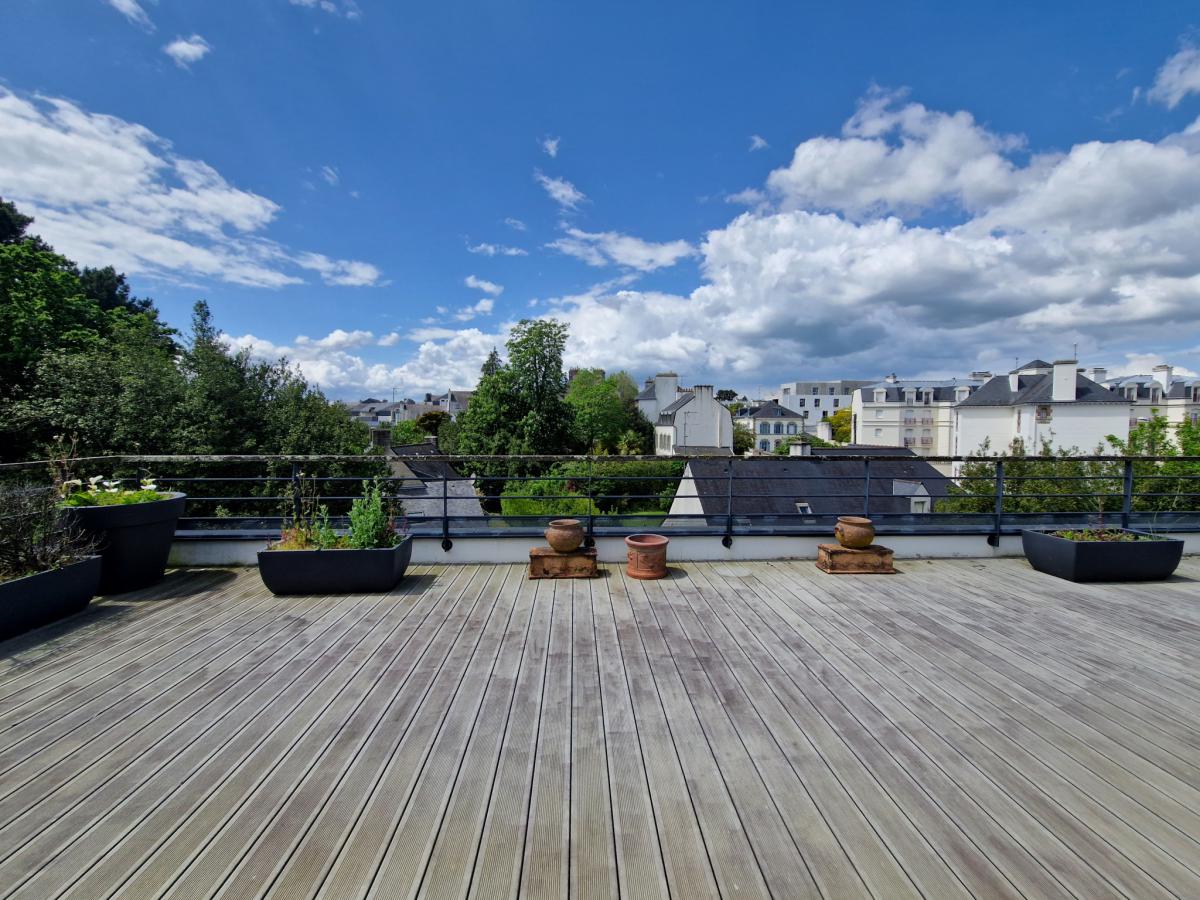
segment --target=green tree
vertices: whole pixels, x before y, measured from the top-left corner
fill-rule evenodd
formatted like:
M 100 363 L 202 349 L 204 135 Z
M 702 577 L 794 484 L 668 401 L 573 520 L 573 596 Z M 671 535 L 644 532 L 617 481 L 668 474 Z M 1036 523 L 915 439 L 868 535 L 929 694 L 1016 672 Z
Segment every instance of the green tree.
M 737 392 L 731 389 L 721 389 L 716 392 L 715 397 L 716 400 L 723 403 L 731 403 L 737 399 Z
M 807 434 L 785 438 L 773 452 L 777 455 L 786 456 L 790 455 L 790 447 L 795 444 L 806 444 L 813 447 L 824 448 L 835 447 L 834 443 L 820 438 L 815 435 Z
M 421 429 L 425 434 L 432 435 L 437 435 L 443 423 L 450 420 L 450 415 L 444 411 L 438 410 L 433 410 L 421 414 L 415 420 L 417 427 Z
M 391 437 L 393 445 L 419 444 L 425 442 L 428 433 L 420 425 L 419 420 L 405 420 L 397 422 L 391 427 Z
M 23 239 L 27 228 L 34 221 L 32 217 L 21 214 L 13 204 L 0 198 L 0 244 L 10 244 L 19 242 Z
M 741 455 L 753 449 L 755 445 L 755 436 L 752 430 L 744 425 L 740 424 L 735 424 L 733 434 L 733 452 L 737 455 Z
M 501 368 L 503 364 L 495 347 L 494 346 L 483 364 L 481 371 L 481 376 L 486 377 L 486 376 L 496 374 Z
M 833 441 L 837 443 L 849 443 L 851 439 L 852 411 L 849 407 L 843 407 L 834 412 L 829 418 Z

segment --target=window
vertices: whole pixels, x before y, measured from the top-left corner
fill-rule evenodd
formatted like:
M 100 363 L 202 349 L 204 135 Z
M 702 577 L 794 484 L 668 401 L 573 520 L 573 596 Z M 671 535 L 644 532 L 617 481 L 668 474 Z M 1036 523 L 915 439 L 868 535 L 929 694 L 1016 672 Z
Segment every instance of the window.
M 804 398 L 800 398 L 797 403 L 798 407 L 803 408 L 805 407 L 805 402 L 806 402 Z
M 788 423 L 786 430 L 787 435 L 795 435 L 797 432 L 797 427 L 795 423 Z
M 833 406 L 834 408 L 838 408 L 840 403 L 839 399 L 835 398 L 833 401 Z
M 815 395 L 819 394 L 819 386 L 814 386 L 811 388 L 811 392 L 814 396 Z
M 912 513 L 929 513 L 929 499 L 913 499 L 911 502 L 911 509 Z
M 786 387 L 782 389 L 782 394 L 786 396 L 791 394 L 791 389 Z
M 795 501 L 796 512 L 801 515 L 812 515 L 812 509 L 810 503 L 803 501 Z
M 882 435 L 883 429 L 878 427 L 874 429 L 874 436 L 877 437 L 881 437 Z
M 773 433 L 778 435 L 783 433 L 783 428 L 782 424 L 778 422 L 774 424 Z
M 821 399 L 817 398 L 813 400 L 813 406 L 816 407 L 820 407 L 820 400 Z
M 828 411 L 826 410 L 822 410 L 821 417 L 823 420 L 827 418 L 828 418 Z
M 1050 422 L 1052 419 L 1053 411 L 1053 407 L 1049 405 L 1039 405 L 1036 409 L 1036 421 L 1040 423 Z
M 874 392 L 874 402 L 878 403 L 882 403 L 886 402 L 886 390 L 878 390 Z
M 770 441 L 764 439 L 759 442 L 759 448 L 764 451 L 768 451 L 770 448 Z
M 775 449 L 779 449 L 782 443 L 782 440 L 776 439 L 773 445 Z
M 831 385 L 828 389 L 828 394 L 833 395 L 836 393 L 836 387 L 832 386 Z
M 764 422 L 759 424 L 759 433 L 764 435 L 770 433 L 770 425 Z
M 880 409 L 875 409 L 875 419 L 882 419 L 884 416 L 884 410 Z

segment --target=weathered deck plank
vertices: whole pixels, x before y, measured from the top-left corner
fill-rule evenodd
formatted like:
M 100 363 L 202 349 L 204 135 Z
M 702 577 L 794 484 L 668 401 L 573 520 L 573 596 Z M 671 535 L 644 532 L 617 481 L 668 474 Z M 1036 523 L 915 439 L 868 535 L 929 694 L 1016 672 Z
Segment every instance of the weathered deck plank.
M 529 582 L 522 566 L 416 567 L 392 596 L 274 598 L 251 570 L 177 572 L 157 587 L 100 602 L 86 614 L 0 645 L 0 897 L 59 898 L 627 897 L 1200 896 L 1200 561 L 1188 558 L 1174 580 L 1158 585 L 1071 585 L 1033 573 L 1021 560 L 902 562 L 900 576 L 842 579 L 821 575 L 810 561 L 678 565 L 663 583 L 635 582 L 611 565 L 593 582 Z

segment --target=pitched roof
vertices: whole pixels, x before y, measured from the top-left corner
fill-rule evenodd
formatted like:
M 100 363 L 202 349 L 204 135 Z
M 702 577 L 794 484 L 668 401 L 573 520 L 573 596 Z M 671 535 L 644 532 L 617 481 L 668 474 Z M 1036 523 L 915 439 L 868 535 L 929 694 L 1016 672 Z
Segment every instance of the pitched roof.
M 1129 403 L 1123 397 L 1081 374 L 1076 373 L 1076 391 L 1074 401 L 1053 401 L 1053 373 L 1038 375 L 1017 375 L 1017 390 L 1011 389 L 1009 376 L 996 376 L 957 405 L 961 407 L 1010 406 L 1025 404 L 1047 404 L 1059 402 L 1098 403 Z
M 773 400 L 771 400 L 748 413 L 750 418 L 801 418 L 800 414 L 785 407 Z
M 1031 369 L 1052 369 L 1053 365 L 1052 364 L 1040 359 L 1035 359 L 1021 366 L 1017 369 L 1011 370 L 1010 374 L 1014 374 L 1020 371 Z
M 636 396 L 635 400 L 654 400 L 656 395 L 653 382 L 651 382 L 641 391 Z
M 1130 375 L 1105 381 L 1104 385 L 1111 390 L 1120 390 L 1133 385 L 1137 385 L 1137 398 L 1142 399 L 1149 399 L 1151 387 L 1160 383 L 1151 375 Z M 1192 387 L 1200 386 L 1200 378 L 1187 378 L 1179 376 L 1173 376 L 1170 383 L 1170 387 L 1166 394 L 1167 399 L 1190 399 Z
M 671 425 L 674 423 L 675 413 L 684 406 L 692 401 L 695 395 L 689 392 L 682 395 L 676 400 L 660 411 L 658 420 L 658 424 L 665 425 Z
M 831 516 L 862 513 L 865 462 L 838 457 L 869 451 L 875 457 L 882 448 L 837 448 L 837 453 L 825 448 L 814 448 L 811 456 L 735 458 L 732 462 L 734 481 L 733 511 L 734 516 L 797 516 L 797 502 L 807 503 L 814 515 Z M 910 499 L 915 490 L 912 482 L 919 482 L 934 500 L 947 496 L 950 479 L 905 448 L 888 448 L 899 453 L 886 453 L 894 458 L 872 460 L 870 465 L 871 493 L 869 512 L 874 515 L 907 514 L 911 512 Z M 688 471 L 705 516 L 721 517 L 728 514 L 728 461 L 699 459 L 689 461 Z
M 958 388 L 966 387 L 972 391 L 977 390 L 984 382 L 980 379 L 956 378 L 945 380 L 918 380 L 876 383 L 860 389 L 860 395 L 864 402 L 873 402 L 875 391 L 884 390 L 886 402 L 902 402 L 906 389 L 913 389 L 917 391 L 931 390 L 933 402 L 954 402 Z

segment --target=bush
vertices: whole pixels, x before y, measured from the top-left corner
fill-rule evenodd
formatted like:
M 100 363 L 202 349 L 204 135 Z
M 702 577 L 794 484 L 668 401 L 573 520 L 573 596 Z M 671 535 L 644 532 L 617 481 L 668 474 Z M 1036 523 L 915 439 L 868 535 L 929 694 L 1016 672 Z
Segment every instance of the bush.
M 595 513 L 595 507 L 586 497 L 570 489 L 567 480 L 559 478 L 546 478 L 529 481 L 509 481 L 501 495 L 501 513 L 506 516 L 587 516 Z
M 585 496 L 589 494 L 594 498 L 597 511 L 606 514 L 617 514 L 668 509 L 673 500 L 686 465 L 684 460 L 665 459 L 637 461 L 574 461 L 555 464 L 551 474 L 565 478 L 567 490 Z
M 63 525 L 59 513 L 57 491 L 51 487 L 26 484 L 0 487 L 0 582 L 66 566 L 80 561 L 93 553 L 95 545 L 76 529 Z

